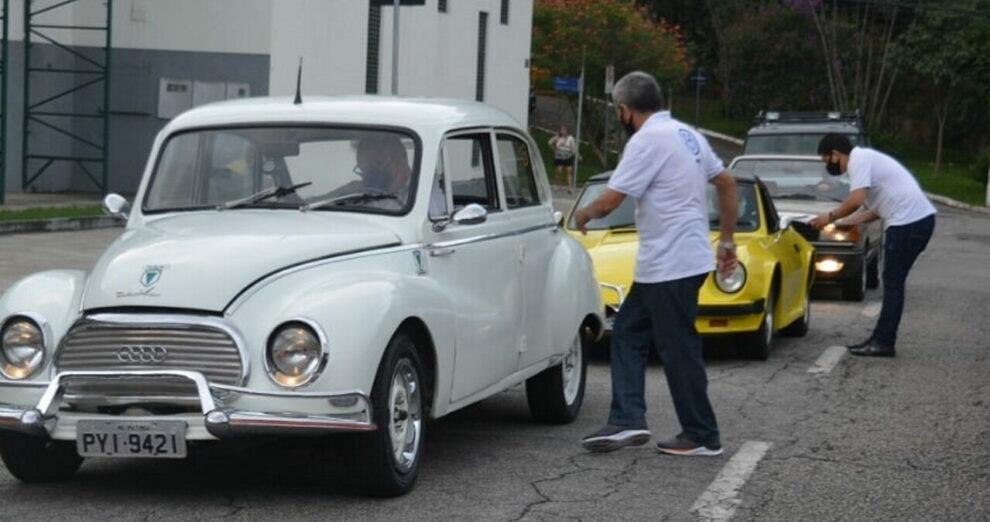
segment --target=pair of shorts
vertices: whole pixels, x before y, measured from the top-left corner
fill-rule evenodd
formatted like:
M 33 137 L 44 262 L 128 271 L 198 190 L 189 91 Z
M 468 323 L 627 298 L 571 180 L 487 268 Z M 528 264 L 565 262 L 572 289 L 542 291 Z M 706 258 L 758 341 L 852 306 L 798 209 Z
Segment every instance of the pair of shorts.
M 556 158 L 554 160 L 554 166 L 573 166 L 574 160 L 573 155 L 572 157 L 560 159 Z

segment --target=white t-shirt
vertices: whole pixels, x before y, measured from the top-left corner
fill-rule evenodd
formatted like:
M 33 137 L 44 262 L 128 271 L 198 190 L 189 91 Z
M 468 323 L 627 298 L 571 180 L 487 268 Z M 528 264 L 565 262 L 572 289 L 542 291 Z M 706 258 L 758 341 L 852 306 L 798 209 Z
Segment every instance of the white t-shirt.
M 566 138 L 557 135 L 550 139 L 550 143 L 554 148 L 554 155 L 555 159 L 568 159 L 574 156 L 576 148 L 575 138 L 569 134 Z
M 627 143 L 621 160 L 608 184 L 609 188 L 633 198 L 636 204 L 636 223 L 639 239 L 638 253 L 634 281 L 642 283 L 666 282 L 709 272 L 715 268 L 714 255 L 709 238 L 709 221 L 707 209 L 706 182 L 724 170 L 723 162 L 713 151 L 705 138 L 688 126 L 672 118 L 668 111 L 652 115 Z
M 850 154 L 847 168 L 850 178 L 850 191 L 864 188 L 868 189 L 866 205 L 884 220 L 884 227 L 906 225 L 936 213 L 936 209 L 928 199 L 911 173 L 895 159 L 881 152 L 869 148 L 855 147 Z

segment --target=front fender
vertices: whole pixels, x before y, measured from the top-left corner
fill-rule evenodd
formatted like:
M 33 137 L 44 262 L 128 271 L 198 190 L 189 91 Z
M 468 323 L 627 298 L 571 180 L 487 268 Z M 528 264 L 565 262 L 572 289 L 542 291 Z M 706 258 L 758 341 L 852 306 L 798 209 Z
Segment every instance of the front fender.
M 62 338 L 79 316 L 80 304 L 84 290 L 87 276 L 86 272 L 77 270 L 54 270 L 34 274 L 19 281 L 10 287 L 0 298 L 0 322 L 4 323 L 11 317 L 23 314 L 37 319 L 45 324 L 40 325 L 45 333 L 47 364 L 50 364 L 55 349 Z M 44 371 L 38 371 L 32 379 L 48 374 Z
M 269 378 L 264 366 L 268 340 L 274 329 L 283 323 L 298 318 L 307 319 L 324 330 L 328 341 L 328 363 L 322 374 L 307 389 L 326 391 L 355 390 L 370 393 L 374 378 L 388 342 L 402 323 L 411 317 L 417 318 L 427 325 L 436 353 L 436 400 L 443 399 L 453 367 L 454 331 L 455 320 L 450 312 L 450 293 L 442 289 L 430 278 L 417 275 L 409 252 L 393 254 L 326 264 L 297 272 L 264 284 L 246 300 L 228 313 L 228 319 L 235 324 L 248 344 L 252 368 L 248 386 L 257 389 L 279 389 Z

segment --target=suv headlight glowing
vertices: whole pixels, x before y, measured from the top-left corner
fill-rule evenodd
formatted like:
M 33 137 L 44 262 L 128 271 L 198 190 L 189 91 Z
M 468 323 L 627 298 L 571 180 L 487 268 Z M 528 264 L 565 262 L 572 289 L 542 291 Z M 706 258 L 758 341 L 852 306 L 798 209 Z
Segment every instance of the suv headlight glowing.
M 727 276 L 723 276 L 720 272 L 715 272 L 714 280 L 717 287 L 722 291 L 728 293 L 735 293 L 741 290 L 745 284 L 747 277 L 747 273 L 744 265 L 740 262 L 732 273 Z
M 291 321 L 276 328 L 269 339 L 266 360 L 266 367 L 271 378 L 279 385 L 292 388 L 302 386 L 313 381 L 323 369 L 326 360 L 325 347 L 325 340 L 314 327 L 300 321 Z
M 854 225 L 852 226 L 838 226 L 830 223 L 823 228 L 820 237 L 821 240 L 841 242 L 856 242 L 859 238 L 859 227 Z
M 3 327 L 0 336 L 0 373 L 12 380 L 22 380 L 28 378 L 41 367 L 45 357 L 45 343 L 44 334 L 40 326 L 33 320 L 23 317 L 17 317 L 8 321 Z

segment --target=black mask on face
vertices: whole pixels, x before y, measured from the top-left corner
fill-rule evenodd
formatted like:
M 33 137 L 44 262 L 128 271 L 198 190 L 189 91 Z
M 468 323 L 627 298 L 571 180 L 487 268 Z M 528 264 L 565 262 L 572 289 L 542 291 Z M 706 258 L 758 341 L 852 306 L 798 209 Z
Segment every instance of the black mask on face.
M 634 135 L 637 130 L 634 125 L 631 119 L 628 121 L 622 119 L 620 112 L 620 122 L 626 134 L 630 138 Z
M 826 169 L 828 173 L 833 176 L 838 176 L 842 175 L 841 167 L 839 162 L 834 162 L 834 163 L 830 161 L 826 163 Z

